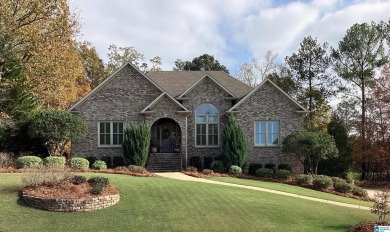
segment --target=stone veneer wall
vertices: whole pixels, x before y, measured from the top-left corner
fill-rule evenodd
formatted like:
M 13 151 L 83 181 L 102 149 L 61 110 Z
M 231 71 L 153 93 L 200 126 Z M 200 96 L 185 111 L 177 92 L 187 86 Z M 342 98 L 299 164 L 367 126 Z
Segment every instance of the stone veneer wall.
M 73 199 L 48 199 L 31 196 L 22 193 L 22 200 L 27 204 L 35 208 L 58 212 L 73 212 L 92 211 L 109 207 L 116 204 L 120 199 L 120 194 L 114 195 L 103 196 L 91 198 Z
M 265 83 L 261 88 L 248 98 L 234 110 L 239 112 L 236 116 L 237 120 L 242 127 L 247 137 L 247 166 L 252 163 L 262 163 L 260 164 L 272 163 L 277 165 L 283 163 L 291 164 L 294 173 L 299 173 L 303 172 L 303 166 L 295 157 L 288 155 L 282 153 L 282 140 L 288 135 L 293 132 L 303 128 L 303 118 L 304 114 L 296 112 L 303 109 L 301 109 L 270 83 Z M 279 138 L 279 146 L 273 147 L 260 147 L 254 146 L 254 125 L 255 121 L 279 121 L 279 129 L 280 133 Z
M 73 110 L 71 112 L 81 117 L 88 124 L 89 130 L 87 137 L 84 139 L 72 142 L 72 155 L 85 157 L 92 156 L 99 157 L 108 155 L 111 156 L 120 156 L 123 154 L 121 146 L 115 147 L 98 147 L 98 123 L 102 121 L 110 122 L 115 121 L 124 122 L 124 127 L 130 122 L 137 124 L 144 120 L 144 116 L 139 113 L 162 93 L 162 92 L 134 68 L 129 65 L 127 65 L 113 77 L 106 84 L 96 91 L 87 99 Z

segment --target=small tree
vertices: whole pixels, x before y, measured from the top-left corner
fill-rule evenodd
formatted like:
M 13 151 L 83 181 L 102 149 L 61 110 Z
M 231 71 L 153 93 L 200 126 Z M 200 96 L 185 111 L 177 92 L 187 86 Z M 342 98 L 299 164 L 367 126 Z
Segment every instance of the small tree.
M 65 111 L 55 110 L 49 110 L 40 112 L 32 117 L 29 124 L 28 129 L 28 133 L 32 138 L 41 139 L 44 143 L 47 150 L 50 155 L 61 156 L 65 151 L 66 146 L 70 141 L 85 138 L 88 132 L 88 126 L 83 120 L 76 116 L 72 114 Z
M 385 221 L 384 220 L 386 215 L 389 214 L 390 214 L 390 206 L 389 208 L 390 200 L 390 191 L 389 189 L 385 189 L 381 191 L 376 193 L 375 196 L 375 202 L 372 208 L 371 209 L 371 213 L 374 213 L 378 215 L 378 218 L 379 222 Z
M 148 154 L 150 143 L 151 134 L 150 133 L 150 128 L 144 121 L 140 125 L 136 126 L 130 123 L 125 129 L 124 134 L 124 140 L 122 144 L 124 155 L 126 160 L 131 164 L 139 166 L 145 166 L 147 161 Z
M 226 167 L 230 167 L 232 165 L 236 165 L 242 168 L 246 161 L 246 142 L 245 135 L 242 129 L 233 116 L 229 116 L 228 122 L 225 126 L 223 130 L 222 139 L 222 152 L 224 163 Z
M 313 175 L 317 174 L 317 170 L 318 164 L 321 160 L 338 156 L 338 151 L 336 145 L 333 138 L 329 134 L 318 131 L 314 131 L 302 130 L 293 133 L 287 136 L 283 141 L 283 152 L 296 156 L 300 161 L 304 165 L 305 169 L 309 175 Z

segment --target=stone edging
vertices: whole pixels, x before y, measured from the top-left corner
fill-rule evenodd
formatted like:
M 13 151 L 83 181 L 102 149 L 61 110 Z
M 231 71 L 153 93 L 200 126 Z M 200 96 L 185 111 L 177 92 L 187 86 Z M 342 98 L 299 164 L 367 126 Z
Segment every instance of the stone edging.
M 35 208 L 58 212 L 75 212 L 92 211 L 109 207 L 119 202 L 120 196 L 119 194 L 89 198 L 73 199 L 47 199 L 38 197 L 30 196 L 23 192 L 21 197 L 24 202 L 30 206 Z

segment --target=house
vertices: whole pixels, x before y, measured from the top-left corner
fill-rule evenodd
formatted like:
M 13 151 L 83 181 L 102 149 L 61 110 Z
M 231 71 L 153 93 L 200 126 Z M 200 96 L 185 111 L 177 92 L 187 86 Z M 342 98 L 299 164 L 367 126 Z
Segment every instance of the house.
M 178 170 L 188 165 L 191 157 L 196 156 L 201 157 L 206 164 L 221 156 L 221 133 L 229 115 L 234 115 L 246 134 L 247 146 L 247 165 L 254 163 L 273 163 L 277 165 L 283 163 L 292 164 L 294 172 L 302 170 L 302 165 L 292 157 L 282 154 L 281 141 L 289 134 L 303 127 L 303 117 L 307 111 L 299 104 L 271 81 L 267 79 L 255 88 L 249 86 L 221 71 L 159 71 L 144 73 L 128 62 L 121 67 L 87 95 L 69 109 L 69 112 L 76 114 L 86 121 L 89 127 L 89 132 L 86 138 L 72 143 L 72 155 L 84 157 L 91 156 L 122 156 L 122 149 L 123 131 L 127 123 L 131 122 L 136 124 L 145 120 L 151 127 L 152 142 L 157 146 L 157 152 L 150 154 L 148 167 L 153 170 Z

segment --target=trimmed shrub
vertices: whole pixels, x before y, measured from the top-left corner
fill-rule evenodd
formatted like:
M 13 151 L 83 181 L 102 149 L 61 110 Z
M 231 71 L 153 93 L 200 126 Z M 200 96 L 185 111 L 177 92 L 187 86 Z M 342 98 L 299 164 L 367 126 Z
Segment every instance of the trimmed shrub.
M 124 139 L 122 144 L 124 156 L 129 164 L 140 166 L 144 166 L 146 165 L 149 152 L 151 133 L 150 127 L 144 122 L 142 122 L 137 126 L 132 125 L 134 124 L 129 124 L 124 131 Z
M 288 164 L 279 164 L 277 168 L 280 170 L 287 170 L 291 172 L 292 171 L 292 167 Z
M 123 156 L 114 156 L 113 159 L 113 167 L 124 166 L 125 166 L 125 164 Z
M 39 167 L 41 164 L 42 166 L 42 160 L 40 157 L 36 156 L 23 156 L 18 158 L 17 157 L 16 164 L 16 168 L 28 168 Z
M 107 166 L 105 162 L 106 161 L 98 160 L 96 161 L 92 164 L 92 168 L 98 170 L 108 169 L 107 168 Z
M 113 169 L 116 171 L 128 171 L 129 170 L 128 167 L 124 166 L 118 166 Z
M 208 175 L 212 174 L 215 172 L 213 170 L 209 169 L 204 169 L 202 172 L 203 174 Z
M 73 184 L 78 185 L 86 182 L 87 180 L 88 179 L 84 176 L 78 175 L 74 175 L 76 176 L 73 176 L 71 180 Z
M 214 172 L 221 173 L 225 172 L 225 167 L 223 161 L 219 160 L 214 160 L 211 164 L 211 168 Z
M 79 157 L 73 157 L 75 158 L 71 158 L 68 162 L 68 166 L 69 164 L 70 168 L 77 169 L 88 169 L 89 167 L 89 161 L 87 159 Z
M 311 185 L 313 183 L 313 179 L 312 176 L 304 174 L 300 174 L 295 177 L 296 184 L 297 183 L 299 185 Z
M 129 171 L 136 173 L 141 173 L 145 172 L 145 167 L 133 165 L 129 165 L 128 168 Z
M 95 184 L 91 190 L 91 193 L 95 195 L 97 195 L 101 193 L 103 191 L 104 187 L 102 184 Z
M 347 193 L 352 191 L 352 189 L 351 185 L 350 185 L 345 182 L 334 182 L 334 190 L 341 193 Z
M 256 176 L 262 177 L 265 178 L 272 178 L 273 176 L 273 170 L 271 169 L 265 168 L 261 168 L 256 171 Z
M 55 167 L 51 167 L 41 166 L 42 167 L 31 169 L 25 169 L 25 170 L 22 175 L 22 181 L 25 186 L 35 186 L 44 185 L 51 186 L 59 184 L 70 179 L 72 175 L 71 174 L 68 169 L 64 168 Z
M 367 191 L 359 187 L 355 186 L 352 189 L 352 191 L 353 195 L 361 197 L 367 197 L 368 195 Z
M 197 172 L 197 168 L 196 167 L 188 166 L 186 169 L 187 172 Z
M 105 162 L 106 166 L 106 168 L 112 168 L 113 164 L 112 166 L 112 160 L 111 156 L 102 156 L 100 160 Z
M 345 183 L 347 183 L 345 179 L 338 177 L 331 177 L 332 180 L 334 184 L 339 183 L 347 184 Z
M 65 165 L 66 161 L 65 157 L 50 156 L 43 159 L 43 163 L 45 166 L 52 167 L 59 167 L 63 168 Z
M 277 169 L 276 171 L 275 169 L 275 178 L 280 179 L 289 179 L 291 176 L 291 172 L 288 170 L 281 169 Z
M 240 174 L 242 173 L 242 169 L 238 166 L 234 165 L 231 165 L 229 169 L 229 173 L 232 174 Z
M 15 165 L 15 161 L 12 155 L 13 154 L 0 152 L 0 168 L 9 167 L 13 167 Z
M 108 185 L 110 183 L 108 178 L 104 177 L 103 177 L 95 176 L 97 177 L 92 177 L 88 179 L 88 183 L 89 183 L 95 186 L 98 185 L 102 185 L 104 187 Z
M 190 166 L 196 167 L 199 171 L 200 170 L 202 169 L 202 165 L 201 158 L 198 156 L 192 156 L 189 161 Z
M 259 163 L 251 163 L 249 166 L 249 175 L 256 175 L 256 171 L 261 168 L 263 167 L 263 165 Z
M 211 164 L 213 161 L 214 160 L 213 157 L 206 156 L 208 157 L 204 157 L 204 163 L 203 161 L 204 165 L 204 168 L 207 169 L 211 169 Z
M 322 189 L 331 189 L 333 186 L 333 182 L 331 177 L 323 175 L 317 175 L 313 180 L 313 184 L 315 188 Z
M 268 163 L 264 165 L 264 168 L 271 169 L 275 169 L 276 167 L 276 165 L 272 163 Z
M 246 161 L 247 153 L 247 148 L 246 137 L 244 132 L 239 124 L 233 116 L 229 116 L 227 124 L 224 127 L 222 133 L 222 146 L 221 144 L 224 166 L 229 167 L 232 165 L 236 165 L 240 167 L 244 167 Z M 215 172 L 214 168 L 212 168 Z

